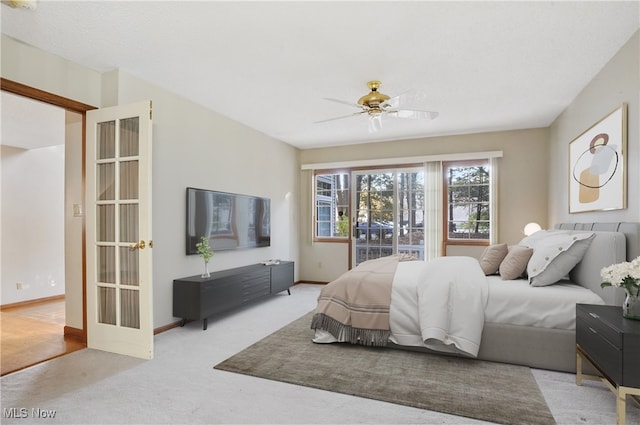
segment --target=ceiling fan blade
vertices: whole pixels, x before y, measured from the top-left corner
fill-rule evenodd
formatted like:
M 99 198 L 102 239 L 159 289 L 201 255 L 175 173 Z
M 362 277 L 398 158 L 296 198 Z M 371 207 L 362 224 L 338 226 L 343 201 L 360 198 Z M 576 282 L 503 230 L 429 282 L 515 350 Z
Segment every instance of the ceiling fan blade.
M 422 106 L 427 104 L 429 100 L 429 97 L 426 92 L 419 90 L 413 89 L 409 89 L 387 100 L 384 104 L 388 104 L 393 107 L 400 107 L 419 108 Z
M 359 104 L 347 101 L 331 98 L 323 98 L 326 100 L 330 101 L 347 105 L 359 108 L 360 109 L 366 109 L 364 106 Z
M 343 116 L 336 117 L 318 121 L 313 122 L 317 124 L 320 123 L 324 123 L 326 122 L 338 120 L 355 116 L 365 113 L 365 111 L 360 111 L 362 112 L 358 112 Z
M 384 111 L 389 115 L 395 117 L 401 118 L 420 119 L 433 120 L 439 116 L 438 112 L 413 109 L 394 109 Z
M 381 106 L 383 108 L 398 108 L 402 106 L 406 103 L 409 103 L 408 100 L 409 97 L 415 97 L 411 95 L 412 90 L 408 90 L 385 101 Z

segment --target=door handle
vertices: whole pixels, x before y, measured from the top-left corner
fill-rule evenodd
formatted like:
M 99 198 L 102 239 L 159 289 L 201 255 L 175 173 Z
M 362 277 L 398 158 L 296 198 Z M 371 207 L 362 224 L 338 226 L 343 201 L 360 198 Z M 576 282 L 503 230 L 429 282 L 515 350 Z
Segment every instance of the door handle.
M 142 240 L 137 243 L 129 245 L 129 249 L 132 251 L 136 249 L 140 249 L 141 250 L 145 248 L 146 246 L 146 244 L 144 240 Z

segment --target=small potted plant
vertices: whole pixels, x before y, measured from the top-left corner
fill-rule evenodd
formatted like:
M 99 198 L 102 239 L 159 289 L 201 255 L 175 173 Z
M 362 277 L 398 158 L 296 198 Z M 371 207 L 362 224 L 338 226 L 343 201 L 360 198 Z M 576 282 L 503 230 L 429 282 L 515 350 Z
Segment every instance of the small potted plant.
M 208 268 L 208 263 L 211 258 L 214 254 L 210 246 L 208 238 L 201 237 L 199 242 L 196 245 L 197 251 L 199 255 L 203 258 L 204 262 L 204 271 L 201 277 L 206 278 L 211 277 Z

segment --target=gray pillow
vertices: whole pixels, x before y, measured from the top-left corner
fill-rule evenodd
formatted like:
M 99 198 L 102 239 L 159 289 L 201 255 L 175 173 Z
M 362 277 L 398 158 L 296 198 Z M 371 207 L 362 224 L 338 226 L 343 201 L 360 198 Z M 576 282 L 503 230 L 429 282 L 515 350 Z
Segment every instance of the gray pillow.
M 487 246 L 483 252 L 479 260 L 482 269 L 485 275 L 489 275 L 494 274 L 498 271 L 501 263 L 506 256 L 508 252 L 508 248 L 506 243 L 501 244 L 496 244 Z

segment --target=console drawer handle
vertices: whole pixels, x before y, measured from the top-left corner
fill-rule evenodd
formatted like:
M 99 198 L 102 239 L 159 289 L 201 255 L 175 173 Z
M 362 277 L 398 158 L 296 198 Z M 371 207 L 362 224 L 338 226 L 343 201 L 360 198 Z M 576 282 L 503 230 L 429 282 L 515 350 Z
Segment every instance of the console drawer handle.
M 589 315 L 594 318 L 597 319 L 600 317 L 596 314 L 592 312 L 589 312 Z
M 592 333 L 597 334 L 597 331 L 590 327 L 589 328 L 589 329 Z

